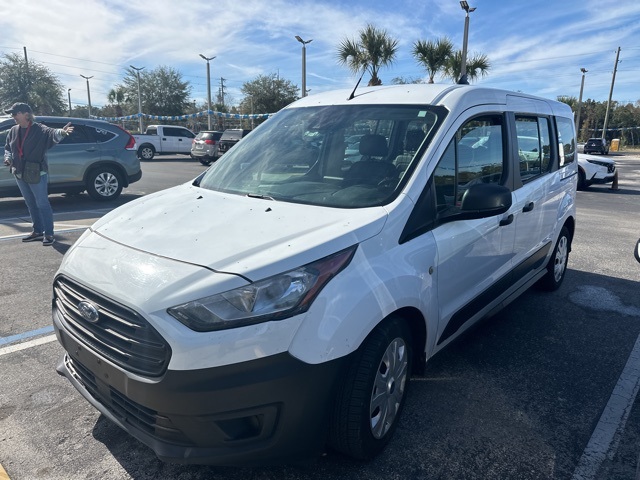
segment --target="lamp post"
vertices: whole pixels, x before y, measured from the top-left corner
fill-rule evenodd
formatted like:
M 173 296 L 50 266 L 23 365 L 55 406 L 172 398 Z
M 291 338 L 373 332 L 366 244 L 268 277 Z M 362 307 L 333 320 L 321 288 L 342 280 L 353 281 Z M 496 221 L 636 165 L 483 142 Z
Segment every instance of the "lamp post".
M 198 55 L 205 60 L 207 65 L 207 90 L 208 112 L 208 130 L 211 130 L 211 94 L 210 73 L 210 61 L 216 58 L 215 56 L 211 57 L 207 57 L 201 54 Z
M 585 74 L 589 71 L 584 68 L 581 68 L 582 76 L 581 84 L 578 102 L 577 108 L 576 121 L 576 135 L 579 141 L 580 120 L 581 112 L 581 108 L 583 92 L 585 78 Z
M 606 134 L 608 123 L 609 113 L 612 97 L 612 92 L 613 92 L 616 75 L 619 56 L 621 48 L 618 47 L 615 60 L 613 73 L 611 85 L 607 105 L 605 115 L 605 117 L 602 134 L 602 140 L 606 140 Z
M 144 69 L 144 67 L 137 68 L 132 65 L 130 65 L 131 68 L 136 71 L 137 75 L 138 97 L 138 102 L 139 110 L 138 108 L 139 122 L 139 126 L 140 134 L 144 133 L 143 132 L 142 112 L 141 103 L 140 77 L 140 71 Z
M 80 75 L 81 77 L 86 79 L 87 88 L 88 102 L 88 113 L 90 118 L 91 116 L 91 99 L 90 94 L 89 79 L 92 78 L 93 78 L 93 76 L 89 76 L 89 77 L 82 75 Z
M 468 38 L 469 20 L 469 13 L 474 11 L 477 9 L 474 7 L 470 7 L 467 1 L 463 0 L 460 4 L 462 8 L 466 13 L 465 18 L 464 31 L 463 44 L 461 64 L 461 73 L 457 84 L 468 84 L 467 76 L 466 71 L 467 49 Z
M 69 113 L 69 117 L 71 117 L 72 106 L 71 105 L 71 99 L 70 94 L 71 88 L 69 88 L 68 91 L 68 95 Z
M 305 97 L 307 95 L 306 82 L 306 44 L 312 42 L 312 39 L 305 41 L 300 36 L 296 35 L 295 37 L 297 41 L 299 41 L 302 45 L 302 97 Z

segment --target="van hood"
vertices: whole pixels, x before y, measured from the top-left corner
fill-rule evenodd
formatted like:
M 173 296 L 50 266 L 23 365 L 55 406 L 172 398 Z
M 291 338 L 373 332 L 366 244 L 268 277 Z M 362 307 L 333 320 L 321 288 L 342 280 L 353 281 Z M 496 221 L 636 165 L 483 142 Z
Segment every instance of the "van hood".
M 298 267 L 363 241 L 380 232 L 387 218 L 387 210 L 383 207 L 355 209 L 340 209 L 282 202 L 222 193 L 186 184 L 149 195 L 117 208 L 97 221 L 91 228 L 103 237 L 137 250 L 183 262 L 203 266 L 216 271 L 242 275 L 253 281 Z

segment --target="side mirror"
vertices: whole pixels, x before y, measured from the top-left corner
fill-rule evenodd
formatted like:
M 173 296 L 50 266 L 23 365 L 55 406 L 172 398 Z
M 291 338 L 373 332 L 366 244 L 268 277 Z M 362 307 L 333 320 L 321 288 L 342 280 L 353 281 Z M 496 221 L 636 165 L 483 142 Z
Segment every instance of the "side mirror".
M 461 213 L 464 217 L 469 219 L 476 218 L 483 218 L 501 214 L 506 212 L 512 206 L 512 196 L 511 192 L 508 188 L 501 185 L 489 183 L 480 183 L 470 186 L 463 196 L 461 202 Z
M 636 244 L 634 252 L 636 260 L 639 262 L 640 262 L 640 238 Z

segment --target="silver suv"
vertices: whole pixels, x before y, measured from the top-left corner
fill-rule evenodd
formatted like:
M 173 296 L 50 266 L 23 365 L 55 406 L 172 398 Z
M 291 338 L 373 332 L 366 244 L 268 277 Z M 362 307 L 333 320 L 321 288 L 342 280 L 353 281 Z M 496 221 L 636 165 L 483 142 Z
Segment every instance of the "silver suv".
M 36 121 L 53 128 L 61 128 L 70 121 L 74 127 L 74 132 L 48 151 L 49 173 L 49 193 L 65 193 L 76 194 L 86 190 L 93 199 L 101 201 L 113 200 L 119 196 L 123 188 L 139 180 L 142 175 L 139 159 L 136 154 L 135 140 L 128 132 L 117 126 L 104 121 L 79 118 L 37 116 Z M 0 165 L 0 197 L 21 196 L 16 181 L 7 166 Z M 0 145 L 4 147 L 8 132 L 15 122 L 12 118 L 0 120 Z
M 219 146 L 218 143 L 224 132 L 219 131 L 200 131 L 192 142 L 190 155 L 192 159 L 197 159 L 204 165 L 209 165 L 219 157 L 218 150 Z

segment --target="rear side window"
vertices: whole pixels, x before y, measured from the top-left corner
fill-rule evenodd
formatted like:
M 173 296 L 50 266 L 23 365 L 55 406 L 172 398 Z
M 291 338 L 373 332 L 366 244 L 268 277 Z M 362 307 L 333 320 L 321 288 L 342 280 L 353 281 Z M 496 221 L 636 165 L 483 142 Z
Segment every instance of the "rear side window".
M 517 115 L 515 119 L 516 123 L 517 143 L 521 178 L 523 183 L 551 170 L 551 148 L 550 123 L 548 119 L 544 117 L 527 116 Z
M 204 140 L 215 140 L 215 141 L 219 140 L 222 134 L 221 132 L 200 132 L 196 137 L 197 139 Z
M 178 128 L 168 127 L 164 127 L 163 131 L 165 136 L 180 137 L 194 138 L 195 136 L 190 132 L 186 130 Z
M 576 157 L 576 145 L 573 122 L 570 119 L 561 117 L 556 117 L 556 123 L 558 134 L 559 153 L 560 157 L 559 166 L 561 167 L 575 161 Z
M 452 214 L 458 213 L 463 195 L 470 186 L 476 183 L 493 183 L 500 184 L 505 170 L 504 166 L 503 131 L 503 117 L 499 115 L 489 115 L 471 119 L 457 131 L 439 162 L 433 174 L 433 184 L 435 188 L 438 216 L 442 218 Z
M 89 127 L 85 127 L 91 132 L 98 143 L 103 143 L 107 142 L 111 140 L 117 136 L 116 134 L 108 130 L 99 128 Z
M 63 138 L 60 143 L 61 145 L 74 144 L 79 144 L 96 143 L 96 140 L 91 133 L 91 129 L 84 125 L 77 124 L 73 124 L 74 129 L 72 134 Z M 64 127 L 67 123 L 44 121 L 42 123 L 51 128 L 59 129 Z

